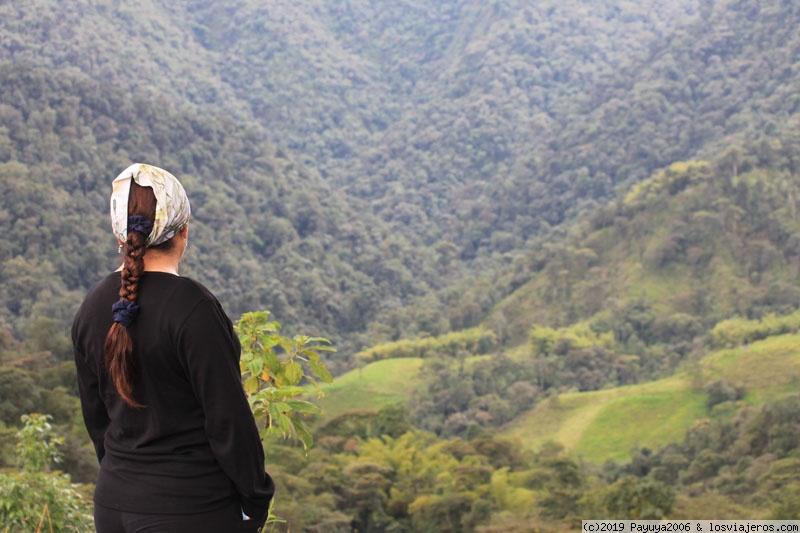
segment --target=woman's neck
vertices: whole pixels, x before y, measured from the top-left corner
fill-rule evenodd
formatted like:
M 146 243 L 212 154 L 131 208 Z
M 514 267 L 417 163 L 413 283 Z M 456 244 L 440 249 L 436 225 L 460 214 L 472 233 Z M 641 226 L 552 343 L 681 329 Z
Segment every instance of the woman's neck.
M 143 259 L 144 263 L 144 272 L 162 272 L 175 275 L 179 275 L 178 269 L 179 269 L 180 258 L 176 257 L 175 254 L 166 254 L 158 251 L 150 250 L 145 254 Z M 116 271 L 121 271 L 124 265 L 120 265 Z
M 163 272 L 178 275 L 179 263 L 180 263 L 179 259 L 173 254 L 153 253 L 156 251 L 148 251 L 144 257 L 144 271 Z

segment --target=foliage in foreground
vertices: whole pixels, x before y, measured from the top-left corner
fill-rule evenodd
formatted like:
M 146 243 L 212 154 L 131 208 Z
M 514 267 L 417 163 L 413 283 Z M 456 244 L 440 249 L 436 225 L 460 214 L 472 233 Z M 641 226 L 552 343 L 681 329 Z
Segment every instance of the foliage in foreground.
M 307 454 L 313 443 L 313 437 L 304 422 L 303 416 L 320 413 L 319 406 L 300 398 L 308 391 L 300 385 L 304 380 L 312 384 L 321 396 L 318 380 L 331 384 L 333 379 L 319 352 L 335 352 L 328 339 L 298 335 L 291 338 L 279 334 L 280 324 L 272 320 L 268 311 L 244 313 L 237 323 L 235 329 L 242 346 L 240 365 L 245 392 L 256 420 L 263 428 L 260 433 L 262 440 L 271 435 L 300 440 Z M 274 514 L 274 499 L 266 523 L 271 527 L 285 521 Z
M 17 455 L 19 471 L 0 474 L 0 527 L 4 531 L 89 531 L 93 529 L 91 502 L 83 498 L 71 482 L 69 476 L 57 471 L 50 472 L 50 464 L 59 462 L 61 457 L 58 447 L 63 443 L 63 439 L 56 437 L 48 415 L 32 414 L 22 416 L 24 427 L 17 432 Z
M 317 405 L 299 398 L 307 392 L 301 383 L 304 379 L 312 384 L 321 396 L 322 392 L 318 385 L 318 379 L 328 384 L 334 380 L 318 352 L 335 352 L 328 339 L 298 335 L 291 338 L 279 334 L 280 323 L 270 320 L 269 311 L 245 313 L 236 324 L 236 331 L 242 345 L 242 352 L 240 364 L 245 390 L 256 420 L 263 424 L 262 439 L 270 435 L 298 438 L 307 451 L 311 446 L 313 439 L 302 419 L 302 414 L 315 414 L 319 412 Z

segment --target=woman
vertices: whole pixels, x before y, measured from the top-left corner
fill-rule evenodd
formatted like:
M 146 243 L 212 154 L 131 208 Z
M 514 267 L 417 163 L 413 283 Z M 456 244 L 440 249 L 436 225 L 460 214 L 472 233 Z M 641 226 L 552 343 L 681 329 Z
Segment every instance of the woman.
M 240 345 L 230 322 L 216 298 L 199 283 L 178 275 L 178 267 L 187 245 L 190 206 L 183 187 L 173 175 L 152 165 L 133 164 L 114 180 L 111 201 L 112 226 L 124 253 L 124 265 L 91 288 L 75 316 L 72 333 L 84 421 L 101 464 L 94 497 L 96 530 L 101 533 L 256 531 L 263 525 L 274 490 L 273 482 L 264 469 L 264 456 L 257 428 L 242 388 L 239 369 Z

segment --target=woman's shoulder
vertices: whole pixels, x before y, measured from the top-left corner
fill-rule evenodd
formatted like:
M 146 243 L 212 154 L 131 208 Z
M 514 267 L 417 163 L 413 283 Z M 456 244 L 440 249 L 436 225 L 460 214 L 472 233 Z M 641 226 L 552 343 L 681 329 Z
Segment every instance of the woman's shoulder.
M 74 317 L 74 325 L 78 324 L 82 318 L 86 318 L 90 321 L 97 320 L 98 316 L 110 315 L 110 307 L 117 297 L 120 285 L 120 272 L 112 272 L 95 283 L 90 287 L 77 310 Z
M 114 298 L 119 291 L 120 283 L 120 272 L 112 272 L 107 275 L 93 284 L 87 291 L 82 303 L 82 307 L 86 305 L 92 305 L 99 300 L 104 301 Z
M 165 298 L 168 302 L 163 309 L 182 324 L 191 324 L 194 328 L 199 323 L 206 322 L 215 324 L 220 322 L 232 325 L 231 320 L 216 297 L 206 286 L 192 278 L 181 276 L 176 276 L 170 282 L 174 289 L 162 292 L 162 302 Z
M 211 291 L 202 283 L 192 278 L 184 276 L 174 276 L 177 278 L 176 282 L 181 285 L 182 289 L 199 297 L 216 301 L 218 300 Z
M 202 302 L 210 302 L 219 308 L 221 305 L 215 295 L 203 284 L 193 278 L 158 272 L 145 272 L 143 279 L 145 280 L 142 295 L 148 289 L 148 296 L 157 298 L 163 302 L 168 302 L 177 307 L 185 310 L 192 309 Z

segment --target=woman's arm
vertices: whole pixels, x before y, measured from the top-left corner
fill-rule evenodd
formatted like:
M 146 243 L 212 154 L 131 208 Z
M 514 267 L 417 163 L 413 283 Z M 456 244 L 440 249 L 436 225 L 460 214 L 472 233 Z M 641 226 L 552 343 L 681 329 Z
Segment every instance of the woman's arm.
M 106 407 L 103 401 L 99 383 L 94 366 L 79 349 L 75 327 L 73 327 L 72 336 L 74 357 L 76 366 L 78 386 L 84 422 L 95 449 L 98 462 L 101 462 L 105 453 L 104 443 L 105 433 L 110 421 Z
M 195 307 L 182 326 L 178 336 L 178 354 L 187 372 L 196 397 L 201 405 L 205 416 L 205 431 L 211 448 L 223 470 L 236 486 L 244 513 L 256 520 L 265 520 L 274 491 L 274 484 L 264 468 L 264 452 L 256 425 L 242 386 L 239 361 L 241 347 L 229 320 L 218 303 L 212 300 L 204 300 Z

